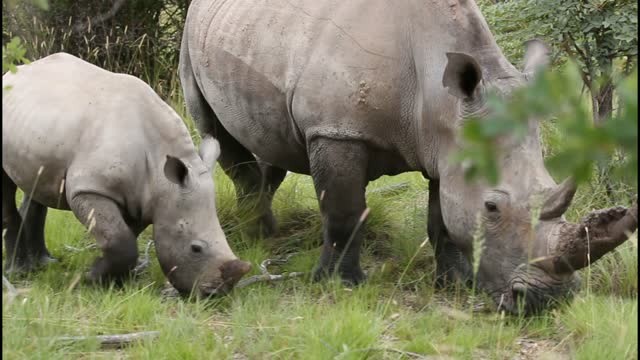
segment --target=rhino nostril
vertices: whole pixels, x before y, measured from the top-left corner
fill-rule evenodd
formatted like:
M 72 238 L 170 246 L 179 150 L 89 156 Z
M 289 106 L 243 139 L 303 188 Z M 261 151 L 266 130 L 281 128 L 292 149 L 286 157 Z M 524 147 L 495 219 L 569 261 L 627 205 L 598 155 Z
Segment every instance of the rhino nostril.
M 196 244 L 192 244 L 191 247 L 192 252 L 197 253 L 201 253 L 202 251 L 202 246 Z

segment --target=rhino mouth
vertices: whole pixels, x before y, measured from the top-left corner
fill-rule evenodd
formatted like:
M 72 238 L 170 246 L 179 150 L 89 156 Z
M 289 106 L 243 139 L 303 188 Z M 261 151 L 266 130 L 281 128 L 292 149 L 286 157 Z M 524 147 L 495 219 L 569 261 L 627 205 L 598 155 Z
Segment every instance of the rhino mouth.
M 531 264 L 522 264 L 514 273 L 507 287 L 497 296 L 493 298 L 499 312 L 504 311 L 510 314 L 528 316 L 540 314 L 545 310 L 552 309 L 571 300 L 580 286 L 580 277 L 576 274 L 570 274 L 560 277 L 550 274 L 543 269 Z

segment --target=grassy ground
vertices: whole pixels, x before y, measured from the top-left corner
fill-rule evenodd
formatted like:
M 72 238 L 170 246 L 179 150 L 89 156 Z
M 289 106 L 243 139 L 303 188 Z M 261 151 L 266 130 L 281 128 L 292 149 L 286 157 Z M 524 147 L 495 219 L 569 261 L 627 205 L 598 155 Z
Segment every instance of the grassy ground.
M 426 235 L 426 183 L 417 172 L 393 177 L 384 177 L 368 186 L 368 203 L 371 208 L 364 260 L 369 279 L 367 285 L 352 289 L 344 288 L 336 280 L 314 285 L 305 278 L 270 284 L 259 284 L 238 290 L 226 298 L 205 301 L 163 298 L 160 293 L 165 281 L 157 262 L 144 274 L 120 289 L 91 288 L 76 281 L 97 254 L 97 250 L 69 251 L 64 245 L 83 247 L 93 242 L 79 223 L 69 212 L 50 211 L 46 229 L 49 249 L 62 261 L 25 278 L 12 280 L 22 293 L 10 304 L 3 298 L 3 356 L 13 359 L 122 358 L 178 359 L 225 358 L 243 359 L 280 358 L 309 359 L 399 359 L 411 356 L 398 351 L 408 351 L 443 358 L 524 358 L 637 359 L 637 237 L 584 272 L 584 288 L 571 304 L 536 318 L 500 317 L 482 297 L 471 298 L 467 289 L 455 289 L 436 292 L 433 288 L 434 263 L 430 246 L 419 248 Z M 239 255 L 257 266 L 263 259 L 294 251 L 291 263 L 281 269 L 288 271 L 309 271 L 319 255 L 321 221 L 310 177 L 290 174 L 275 198 L 275 210 L 282 230 L 276 239 L 264 240 L 245 238 L 240 231 L 244 221 L 236 209 L 232 184 L 218 168 L 216 174 L 220 217 L 233 247 Z M 145 330 L 160 330 L 160 339 L 138 343 L 123 350 L 104 350 L 92 341 L 70 345 L 57 343 L 51 338 L 63 335 L 90 335 L 124 333 Z M 600 203 L 598 187 L 582 188 L 569 215 L 575 218 L 588 211 L 594 202 Z M 408 185 L 395 192 L 388 187 L 399 182 Z M 150 235 L 149 229 L 139 242 L 141 251 Z

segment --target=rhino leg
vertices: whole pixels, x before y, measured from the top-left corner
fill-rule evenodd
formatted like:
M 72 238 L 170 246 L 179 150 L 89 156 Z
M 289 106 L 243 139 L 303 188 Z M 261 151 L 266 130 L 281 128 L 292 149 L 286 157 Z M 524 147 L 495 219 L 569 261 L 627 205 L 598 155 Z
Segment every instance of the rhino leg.
M 261 176 L 260 196 L 258 200 L 260 204 L 261 212 L 261 217 L 260 222 L 261 226 L 265 228 L 264 234 L 269 235 L 274 234 L 277 230 L 277 223 L 272 211 L 272 201 L 276 191 L 282 183 L 287 173 L 286 170 L 261 161 L 258 161 L 261 172 L 262 178 Z
M 249 231 L 252 236 L 259 236 L 268 237 L 274 234 L 277 228 L 276 222 L 271 209 L 271 201 L 276 190 L 286 175 L 286 170 L 273 167 L 269 165 L 260 165 L 253 154 L 242 145 L 226 131 L 202 94 L 192 73 L 187 58 L 181 57 L 181 65 L 180 74 L 187 108 L 202 136 L 208 134 L 215 138 L 220 144 L 221 154 L 218 160 L 225 173 L 231 178 L 234 184 L 239 208 L 256 221 Z
M 354 235 L 356 226 L 366 207 L 365 190 L 367 183 L 367 154 L 365 145 L 361 143 L 318 138 L 310 144 L 310 159 L 311 171 L 323 218 L 323 248 L 319 264 L 314 273 L 314 280 L 318 281 L 324 277 L 332 274 L 337 270 L 343 281 L 351 285 L 357 285 L 365 280 L 365 276 L 360 266 L 360 250 L 364 229 L 362 225 Z
M 26 244 L 26 234 L 23 228 L 21 230 L 22 218 L 16 206 L 15 198 L 17 187 L 13 181 L 8 176 L 3 169 L 2 182 L 2 206 L 3 236 L 7 250 L 5 272 L 10 273 L 23 272 L 30 271 L 33 267 Z
M 436 288 L 443 288 L 452 283 L 459 281 L 465 284 L 470 285 L 472 271 L 469 262 L 460 250 L 451 242 L 442 217 L 439 195 L 439 180 L 429 180 L 428 222 L 427 229 L 430 243 L 434 250 L 436 261 Z
M 257 161 L 253 154 L 245 148 L 223 129 L 221 124 L 214 118 L 218 129 L 215 134 L 208 132 L 220 142 L 221 154 L 219 161 L 224 171 L 232 180 L 235 185 L 238 208 L 252 219 L 253 223 L 248 230 L 251 236 L 258 237 L 268 237 L 273 235 L 277 229 L 276 219 L 273 215 L 271 206 L 274 193 L 282 182 L 286 174 L 285 170 Z
M 129 274 L 136 265 L 138 255 L 137 244 L 137 235 L 124 220 L 121 210 L 115 202 L 108 198 L 97 194 L 89 193 L 82 193 L 74 196 L 69 202 L 71 209 L 76 217 L 87 227 L 95 238 L 99 248 L 103 251 L 103 256 L 97 258 L 87 275 L 87 280 L 94 283 L 112 280 L 120 281 Z
M 40 264 L 46 264 L 57 260 L 50 255 L 46 247 L 45 240 L 45 223 L 48 208 L 25 195 L 19 211 L 24 223 L 23 230 L 25 233 L 27 250 L 29 256 Z

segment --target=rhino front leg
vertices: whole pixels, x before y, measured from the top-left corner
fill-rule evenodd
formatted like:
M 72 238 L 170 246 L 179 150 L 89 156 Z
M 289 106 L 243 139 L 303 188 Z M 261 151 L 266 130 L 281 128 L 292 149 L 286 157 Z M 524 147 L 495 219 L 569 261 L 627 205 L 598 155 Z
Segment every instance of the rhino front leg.
M 103 254 L 103 256 L 97 258 L 87 275 L 87 279 L 91 282 L 99 282 L 113 280 L 119 281 L 126 277 L 136 265 L 138 254 L 136 241 L 137 236 L 126 223 L 118 206 L 113 200 L 97 194 L 83 193 L 74 196 L 69 203 L 72 210 L 76 217 L 90 230 Z
M 441 288 L 458 281 L 470 286 L 471 276 L 472 275 L 470 264 L 462 252 L 452 243 L 450 239 L 442 217 L 439 195 L 439 180 L 429 180 L 428 222 L 427 229 L 430 243 L 434 250 L 436 262 L 436 287 Z
M 358 231 L 354 234 L 355 227 L 366 208 L 365 191 L 367 180 L 367 158 L 366 147 L 361 143 L 320 138 L 310 143 L 310 161 L 311 171 L 323 218 L 323 248 L 319 264 L 314 273 L 314 280 L 317 281 L 328 275 L 332 274 L 337 270 L 343 281 L 351 285 L 357 285 L 365 280 L 365 276 L 360 266 L 360 251 L 364 226 L 360 227 Z

